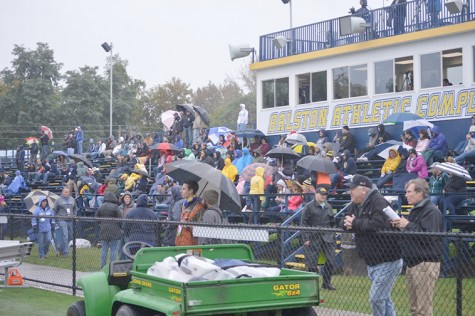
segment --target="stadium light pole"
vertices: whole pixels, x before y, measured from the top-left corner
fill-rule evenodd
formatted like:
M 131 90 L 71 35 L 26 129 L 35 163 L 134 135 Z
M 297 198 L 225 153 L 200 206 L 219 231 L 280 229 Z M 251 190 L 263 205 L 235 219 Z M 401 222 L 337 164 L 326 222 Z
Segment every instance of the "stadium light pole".
M 293 28 L 292 13 L 292 0 L 282 0 L 283 4 L 289 4 L 290 18 L 290 28 L 291 36 L 290 40 L 291 46 L 291 52 L 293 55 L 294 51 L 294 32 L 292 28 Z
M 108 136 L 112 136 L 113 114 L 113 54 L 112 47 L 113 49 L 112 41 L 109 45 L 107 42 L 103 42 L 105 43 L 101 44 L 102 47 L 106 53 L 110 51 L 110 58 L 111 56 L 110 63 L 110 135 Z

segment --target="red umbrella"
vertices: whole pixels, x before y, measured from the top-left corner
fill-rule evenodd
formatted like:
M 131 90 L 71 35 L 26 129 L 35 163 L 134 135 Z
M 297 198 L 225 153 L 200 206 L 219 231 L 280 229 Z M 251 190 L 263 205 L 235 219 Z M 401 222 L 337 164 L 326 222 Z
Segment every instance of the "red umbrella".
M 173 151 L 178 152 L 181 150 L 178 147 L 173 144 L 169 143 L 159 143 L 150 147 L 150 150 L 169 151 Z
M 25 139 L 27 145 L 30 146 L 34 143 L 37 143 L 38 145 L 39 141 L 37 137 L 29 137 Z
M 53 137 L 53 136 L 52 132 L 50 128 L 46 126 L 41 126 L 40 130 L 44 132 L 45 132 L 45 133 L 48 137 L 50 139 L 54 138 Z

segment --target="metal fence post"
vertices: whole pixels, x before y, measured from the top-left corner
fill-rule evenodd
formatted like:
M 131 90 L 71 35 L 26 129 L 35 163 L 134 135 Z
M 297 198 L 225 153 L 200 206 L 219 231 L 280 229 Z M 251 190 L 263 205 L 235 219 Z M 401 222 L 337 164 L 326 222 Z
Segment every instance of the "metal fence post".
M 73 296 L 76 296 L 76 289 L 77 291 L 76 284 L 76 247 L 77 227 L 77 218 L 73 218 L 72 220 L 73 236 L 73 240 L 72 247 L 73 245 L 72 254 L 72 284 Z

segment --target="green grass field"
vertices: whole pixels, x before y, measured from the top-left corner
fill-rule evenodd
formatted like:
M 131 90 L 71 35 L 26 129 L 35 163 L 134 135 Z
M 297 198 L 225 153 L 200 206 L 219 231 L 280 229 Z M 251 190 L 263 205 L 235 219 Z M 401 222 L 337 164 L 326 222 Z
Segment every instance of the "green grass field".
M 48 316 L 65 316 L 68 306 L 81 298 L 53 292 L 32 288 L 0 288 L 0 315 L 8 316 L 11 315 L 25 315 Z

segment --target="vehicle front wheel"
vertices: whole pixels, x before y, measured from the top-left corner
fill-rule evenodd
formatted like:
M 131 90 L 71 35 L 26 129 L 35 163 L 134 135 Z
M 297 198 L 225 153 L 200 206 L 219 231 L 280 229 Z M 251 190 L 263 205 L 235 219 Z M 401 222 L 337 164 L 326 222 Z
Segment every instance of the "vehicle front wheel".
M 118 310 L 115 315 L 116 316 L 139 316 L 140 314 L 135 308 L 129 305 L 122 305 Z
M 66 316 L 86 316 L 85 302 L 83 301 L 78 301 L 69 306 Z
M 313 307 L 301 307 L 303 308 L 298 308 L 285 310 L 281 311 L 283 312 L 282 315 L 285 316 L 317 316 L 317 314 Z

